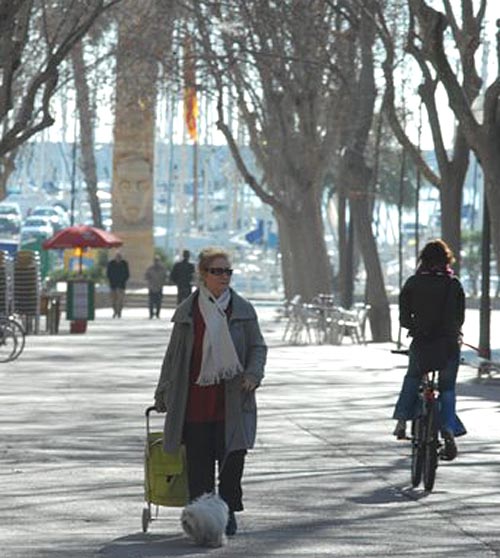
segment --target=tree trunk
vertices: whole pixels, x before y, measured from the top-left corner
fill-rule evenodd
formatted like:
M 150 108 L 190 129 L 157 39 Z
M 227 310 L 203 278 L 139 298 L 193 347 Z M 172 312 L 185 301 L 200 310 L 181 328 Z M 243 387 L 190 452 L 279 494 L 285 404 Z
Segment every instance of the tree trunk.
M 497 212 L 500 207 L 500 190 L 498 186 L 500 183 L 500 162 L 496 162 L 492 161 L 491 164 L 483 164 L 484 178 L 484 184 L 487 202 L 489 207 L 491 232 L 491 240 L 497 264 L 497 269 L 500 269 L 500 224 L 498 214 Z
M 282 269 L 285 293 L 285 297 L 289 300 L 296 295 L 300 295 L 303 302 L 310 302 L 315 295 L 322 293 L 332 294 L 332 271 L 328 256 L 324 239 L 324 228 L 321 213 L 321 206 L 316 196 L 309 196 L 304 198 L 302 209 L 298 212 L 285 211 L 279 208 L 275 208 L 278 225 L 282 259 Z
M 376 242 L 372 227 L 373 220 L 372 209 L 373 205 L 370 201 L 369 188 L 371 181 L 371 169 L 366 165 L 363 154 L 358 150 L 346 150 L 342 157 L 339 172 L 339 180 L 350 194 L 349 205 L 357 242 L 362 256 L 366 273 L 366 303 L 371 305 L 369 317 L 373 341 L 378 342 L 386 342 L 391 340 L 391 322 L 389 304 Z
M 358 196 L 350 201 L 351 212 L 358 242 L 363 258 L 366 271 L 366 287 L 367 303 L 371 305 L 369 316 L 373 342 L 386 342 L 391 340 L 391 323 L 389 303 L 384 283 L 384 279 L 375 239 L 372 229 L 372 217 L 370 209 L 371 205 L 367 196 Z
M 76 92 L 76 97 L 80 128 L 80 143 L 82 159 L 81 166 L 85 179 L 94 225 L 99 228 L 103 228 L 99 201 L 97 195 L 97 179 L 96 162 L 94 148 L 94 132 L 95 114 L 90 102 L 90 96 L 86 69 L 84 60 L 82 43 L 80 41 L 73 49 L 71 54 Z
M 442 183 L 439 190 L 440 194 L 441 218 L 441 232 L 443 240 L 448 244 L 455 254 L 456 260 L 454 267 L 455 272 L 459 275 L 460 265 L 461 241 L 461 211 L 463 195 L 463 184 L 464 180 L 463 176 L 456 176 L 460 173 L 455 170 L 443 174 Z
M 18 149 L 17 148 L 12 151 L 0 157 L 0 201 L 6 198 L 7 194 L 7 183 L 10 176 L 14 171 L 16 167 L 15 164 L 15 158 L 17 154 Z

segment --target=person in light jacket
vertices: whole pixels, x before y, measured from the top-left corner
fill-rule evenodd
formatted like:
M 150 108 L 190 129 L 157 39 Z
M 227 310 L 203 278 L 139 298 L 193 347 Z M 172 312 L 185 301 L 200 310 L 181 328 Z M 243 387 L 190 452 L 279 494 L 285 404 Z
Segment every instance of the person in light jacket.
M 199 254 L 198 268 L 200 287 L 178 306 L 172 319 L 174 324 L 155 393 L 155 406 L 158 411 L 166 413 L 163 443 L 165 452 L 176 452 L 181 444 L 185 444 L 187 461 L 189 496 L 192 500 L 207 492 L 215 492 L 215 470 L 218 463 L 218 493 L 229 506 L 229 518 L 226 530 L 227 535 L 234 535 L 238 529 L 234 512 L 243 510 L 241 482 L 247 450 L 253 447 L 256 435 L 257 410 L 255 392 L 263 380 L 267 351 L 254 307 L 230 287 L 232 272 L 229 255 L 223 250 L 208 247 Z
M 163 291 L 163 286 L 165 283 L 167 276 L 166 268 L 163 266 L 159 255 L 155 255 L 154 260 L 152 265 L 148 267 L 145 273 L 145 278 L 148 285 L 148 296 L 149 316 L 151 320 L 155 316 L 159 318 L 162 305 Z

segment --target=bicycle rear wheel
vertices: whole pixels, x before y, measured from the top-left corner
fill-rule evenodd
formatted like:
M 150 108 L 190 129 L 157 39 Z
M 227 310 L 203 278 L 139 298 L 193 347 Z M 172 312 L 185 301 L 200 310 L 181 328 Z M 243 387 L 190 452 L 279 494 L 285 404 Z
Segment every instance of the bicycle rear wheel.
M 436 472 L 438 464 L 438 448 L 439 444 L 438 437 L 438 428 L 437 405 L 434 399 L 428 403 L 428 408 L 427 421 L 425 433 L 425 453 L 423 463 L 423 478 L 425 490 L 432 491 L 435 482 Z
M 417 487 L 421 483 L 424 457 L 424 443 L 422 434 L 425 430 L 423 416 L 412 421 L 412 443 L 411 466 L 411 482 L 413 487 Z

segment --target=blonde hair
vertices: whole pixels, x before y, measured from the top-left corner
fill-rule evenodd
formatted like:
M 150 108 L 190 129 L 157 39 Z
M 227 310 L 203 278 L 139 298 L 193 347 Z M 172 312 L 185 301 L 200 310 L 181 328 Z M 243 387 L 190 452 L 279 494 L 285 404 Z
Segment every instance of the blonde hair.
M 197 268 L 199 277 L 202 281 L 208 269 L 212 261 L 218 258 L 224 258 L 229 262 L 231 261 L 230 254 L 225 250 L 221 248 L 215 247 L 207 247 L 200 252 L 198 256 L 198 264 Z

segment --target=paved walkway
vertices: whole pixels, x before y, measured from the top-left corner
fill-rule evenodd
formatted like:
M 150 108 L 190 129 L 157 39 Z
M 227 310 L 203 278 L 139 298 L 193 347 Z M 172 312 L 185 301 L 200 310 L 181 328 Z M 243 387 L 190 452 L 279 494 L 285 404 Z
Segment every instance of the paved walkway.
M 448 556 L 470 558 L 500 556 L 500 494 L 498 490 L 500 446 L 500 379 L 476 382 L 474 368 L 463 366 L 460 371 L 459 410 L 470 434 L 461 440 L 459 460 L 439 467 L 435 490 L 431 495 L 409 488 L 409 444 L 395 442 L 390 433 L 393 427 L 390 414 L 404 372 L 405 358 L 390 352 L 391 345 L 354 346 L 347 341 L 341 346 L 288 347 L 281 342 L 282 325 L 274 321 L 274 307 L 257 306 L 270 351 L 266 380 L 259 393 L 259 431 L 256 449 L 249 454 L 244 481 L 246 511 L 239 515 L 240 533 L 220 550 L 198 549 L 185 538 L 179 524 L 180 510 L 163 508 L 147 535 L 141 532 L 143 478 L 144 408 L 150 404 L 169 332 L 171 309 L 159 320 L 149 320 L 145 309 L 126 309 L 122 320 L 112 320 L 110 310 L 100 310 L 85 335 L 70 335 L 65 321 L 58 336 L 30 336 L 24 354 L 14 363 L 0 364 L 0 544 L 5 558 L 157 558 L 169 556 L 322 557 Z M 477 316 L 470 311 L 465 331 L 471 341 L 477 333 Z

